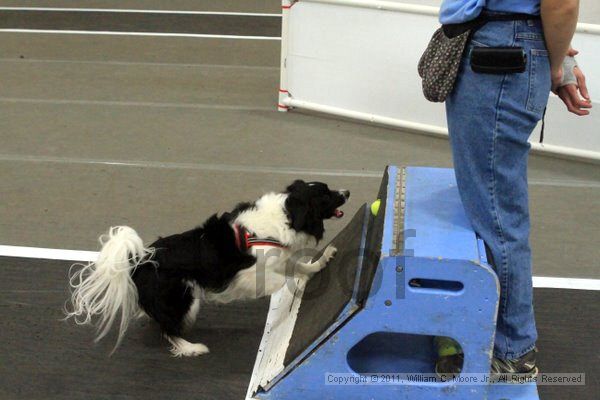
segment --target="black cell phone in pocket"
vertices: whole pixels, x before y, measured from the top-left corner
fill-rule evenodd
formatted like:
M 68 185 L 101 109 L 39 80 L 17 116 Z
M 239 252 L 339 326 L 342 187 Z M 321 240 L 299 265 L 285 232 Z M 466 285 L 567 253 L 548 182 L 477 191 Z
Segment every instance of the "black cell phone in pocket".
M 498 74 L 517 73 L 521 73 L 526 70 L 527 60 L 527 55 L 523 48 L 519 47 L 473 47 L 470 53 L 470 64 L 473 71 L 477 73 Z

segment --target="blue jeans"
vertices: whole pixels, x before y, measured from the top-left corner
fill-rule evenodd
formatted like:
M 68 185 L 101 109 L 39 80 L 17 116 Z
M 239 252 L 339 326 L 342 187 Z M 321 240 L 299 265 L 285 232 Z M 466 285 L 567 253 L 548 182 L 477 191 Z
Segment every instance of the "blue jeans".
M 530 224 L 528 204 L 527 161 L 530 146 L 527 140 L 540 119 L 547 103 L 551 85 L 549 61 L 540 20 L 490 22 L 474 33 L 465 51 L 454 90 L 446 102 L 447 118 L 458 186 L 463 204 L 474 229 L 489 247 L 501 288 L 494 356 L 503 359 L 516 359 L 534 348 L 537 337 L 533 308 L 531 254 L 529 244 Z M 526 72 L 500 75 L 473 73 L 469 63 L 469 52 L 475 46 L 503 46 L 522 47 L 527 55 Z

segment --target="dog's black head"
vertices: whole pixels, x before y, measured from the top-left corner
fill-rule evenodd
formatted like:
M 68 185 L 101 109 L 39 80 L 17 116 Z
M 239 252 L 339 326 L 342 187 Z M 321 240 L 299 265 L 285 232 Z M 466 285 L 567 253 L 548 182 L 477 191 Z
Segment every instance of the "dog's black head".
M 313 236 L 318 240 L 322 239 L 324 231 L 324 226 L 323 221 L 332 217 L 339 218 L 343 217 L 343 212 L 339 208 L 346 202 L 350 195 L 349 190 L 330 190 L 325 183 L 317 182 L 305 182 L 301 180 L 296 180 L 285 190 L 288 195 L 285 206 L 289 215 L 291 228 L 297 231 L 306 233 Z

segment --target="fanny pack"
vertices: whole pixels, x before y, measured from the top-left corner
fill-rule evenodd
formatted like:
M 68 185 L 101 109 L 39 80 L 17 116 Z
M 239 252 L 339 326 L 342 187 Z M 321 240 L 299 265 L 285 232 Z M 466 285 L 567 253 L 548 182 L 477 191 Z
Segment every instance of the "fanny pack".
M 467 44 L 472 34 L 487 23 L 493 21 L 506 21 L 538 19 L 541 17 L 527 14 L 500 14 L 488 13 L 484 11 L 476 19 L 458 24 L 446 24 L 435 31 L 425 51 L 418 62 L 418 72 L 422 80 L 422 87 L 425 98 L 432 102 L 444 102 L 454 87 L 463 54 Z

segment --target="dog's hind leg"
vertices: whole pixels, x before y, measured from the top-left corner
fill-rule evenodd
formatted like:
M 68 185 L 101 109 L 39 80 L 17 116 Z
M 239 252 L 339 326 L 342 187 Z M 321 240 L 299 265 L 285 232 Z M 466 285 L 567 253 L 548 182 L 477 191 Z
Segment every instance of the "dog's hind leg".
M 204 344 L 197 344 L 191 343 L 181 338 L 184 330 L 195 322 L 202 298 L 202 290 L 195 284 L 177 279 L 170 279 L 163 277 L 157 282 L 155 270 L 151 269 L 139 270 L 137 275 L 139 299 L 140 306 L 158 323 L 165 337 L 171 345 L 171 353 L 176 357 L 201 355 L 210 352 Z
M 187 312 L 184 317 L 184 328 L 189 328 L 193 326 L 196 320 L 200 306 L 203 296 L 203 292 L 201 288 L 196 284 L 192 282 L 188 282 L 188 284 L 192 289 L 192 301 Z
M 208 347 L 203 344 L 199 343 L 191 343 L 180 337 L 166 335 L 166 339 L 170 342 L 172 346 L 170 350 L 174 357 L 178 357 L 187 356 L 187 357 L 203 355 L 204 354 L 209 353 Z
M 186 294 L 189 296 L 189 305 L 177 329 L 175 325 L 170 325 L 165 336 L 172 346 L 170 350 L 174 357 L 178 357 L 187 356 L 185 357 L 197 356 L 208 353 L 209 351 L 208 347 L 201 343 L 192 343 L 187 341 L 179 336 L 182 330 L 189 328 L 195 323 L 202 298 L 202 290 L 198 285 L 192 282 L 186 282 L 189 288 Z

